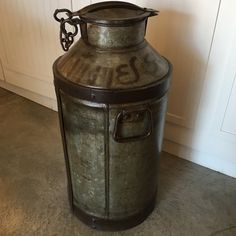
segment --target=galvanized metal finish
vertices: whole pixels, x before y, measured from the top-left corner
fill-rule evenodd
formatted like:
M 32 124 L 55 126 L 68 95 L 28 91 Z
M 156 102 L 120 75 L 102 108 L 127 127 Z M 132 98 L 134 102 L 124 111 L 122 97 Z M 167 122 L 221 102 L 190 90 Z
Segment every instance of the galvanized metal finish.
M 168 73 L 170 69 L 168 61 L 161 56 L 145 41 L 138 45 L 131 46 L 127 49 L 122 49 L 116 50 L 114 47 L 112 50 L 108 50 L 94 47 L 85 43 L 81 38 L 71 49 L 70 51 L 59 59 L 56 65 L 56 69 L 58 73 L 69 81 L 81 86 L 100 89 L 121 90 L 125 91 L 128 89 L 142 89 L 148 87 L 154 87 L 160 82 L 168 83 L 169 80 L 161 81 Z M 115 39 L 120 43 L 123 41 L 123 35 Z
M 146 23 L 147 22 L 143 21 L 133 25 L 125 26 L 109 27 L 97 25 L 91 25 L 89 29 L 87 31 L 88 37 L 87 39 L 90 45 L 97 46 L 101 48 L 113 48 L 128 47 L 132 45 L 136 45 L 142 42 L 145 35 Z
M 155 51 L 144 39 L 147 17 L 155 15 L 156 11 L 138 7 L 132 4 L 119 2 L 108 2 L 91 5 L 75 13 L 64 10 L 57 10 L 54 15 L 61 24 L 62 45 L 64 49 L 68 49 L 73 40 L 73 35 L 65 30 L 65 23 L 77 27 L 75 21 L 80 25 L 82 37 L 69 51 L 55 62 L 53 67 L 61 127 L 68 177 L 69 196 L 72 208 L 77 216 L 86 223 L 95 228 L 108 229 L 125 229 L 142 222 L 150 213 L 154 206 L 157 187 L 158 161 L 161 145 L 167 99 L 167 92 L 170 84 L 171 66 L 169 62 Z M 69 19 L 59 18 L 57 14 L 67 11 Z

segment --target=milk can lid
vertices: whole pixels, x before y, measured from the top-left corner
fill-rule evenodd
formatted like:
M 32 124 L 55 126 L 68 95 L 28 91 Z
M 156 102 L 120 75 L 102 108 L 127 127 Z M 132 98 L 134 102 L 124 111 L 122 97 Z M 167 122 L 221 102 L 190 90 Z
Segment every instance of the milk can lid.
M 83 21 L 87 22 L 88 23 L 93 23 L 103 25 L 123 25 L 132 23 L 143 20 L 144 19 L 148 17 L 157 15 L 158 11 L 151 9 L 146 8 L 142 8 L 136 5 L 127 2 L 113 1 L 109 1 L 107 2 L 103 2 L 90 5 L 78 11 L 77 13 Z

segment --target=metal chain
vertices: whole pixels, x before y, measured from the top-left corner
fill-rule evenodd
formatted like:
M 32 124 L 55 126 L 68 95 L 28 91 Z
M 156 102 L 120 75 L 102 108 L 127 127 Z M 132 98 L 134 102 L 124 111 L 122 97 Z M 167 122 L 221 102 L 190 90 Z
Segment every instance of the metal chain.
M 78 18 L 73 18 L 73 12 L 67 9 L 56 9 L 54 13 L 54 17 L 56 21 L 60 22 L 60 42 L 62 47 L 64 51 L 68 51 L 70 47 L 73 43 L 74 41 L 74 37 L 77 35 L 78 31 L 78 27 L 77 25 L 81 23 L 81 20 Z M 73 32 L 71 32 L 67 31 L 66 26 L 66 24 L 68 24 L 74 28 Z M 64 17 L 59 18 L 58 15 L 58 14 L 62 14 L 60 13 L 64 13 L 69 17 L 66 19 L 62 18 Z

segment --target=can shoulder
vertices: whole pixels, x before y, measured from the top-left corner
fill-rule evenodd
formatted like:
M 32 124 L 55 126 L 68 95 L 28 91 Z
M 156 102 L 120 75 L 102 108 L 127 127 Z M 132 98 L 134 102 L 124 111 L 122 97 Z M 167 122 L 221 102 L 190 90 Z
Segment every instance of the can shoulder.
M 123 49 L 110 50 L 92 47 L 84 43 L 83 40 L 79 40 L 73 47 L 56 62 L 56 68 L 59 74 L 61 74 L 66 79 L 79 85 L 96 88 L 107 89 L 122 89 L 139 88 L 159 81 L 169 73 L 170 65 L 168 61 L 164 58 L 153 48 L 145 41 L 134 47 Z

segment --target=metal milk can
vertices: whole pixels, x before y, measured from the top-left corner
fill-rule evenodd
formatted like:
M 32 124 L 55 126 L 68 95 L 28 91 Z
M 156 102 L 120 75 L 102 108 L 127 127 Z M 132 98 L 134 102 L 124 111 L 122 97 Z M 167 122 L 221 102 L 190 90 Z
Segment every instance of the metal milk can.
M 157 15 L 157 11 L 141 7 L 125 2 L 103 2 L 90 5 L 76 12 L 72 12 L 67 9 L 56 10 L 54 16 L 56 20 L 60 22 L 60 41 L 64 51 L 68 50 L 80 28 L 81 37 L 68 52 L 56 60 L 53 67 L 55 88 L 57 96 L 60 124 L 67 170 L 69 197 L 73 212 L 84 222 L 94 228 L 112 230 L 125 229 L 139 224 L 150 214 L 154 207 L 157 190 L 158 161 L 161 147 L 168 91 L 171 77 L 171 66 L 169 62 L 155 51 L 144 38 L 148 17 Z

